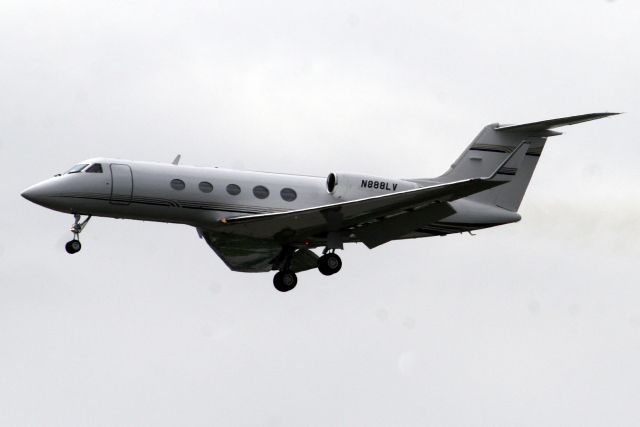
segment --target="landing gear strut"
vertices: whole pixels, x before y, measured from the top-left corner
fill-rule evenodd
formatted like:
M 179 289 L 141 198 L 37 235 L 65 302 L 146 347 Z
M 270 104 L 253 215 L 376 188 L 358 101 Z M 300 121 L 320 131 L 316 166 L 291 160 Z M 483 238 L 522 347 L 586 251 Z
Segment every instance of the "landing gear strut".
M 341 258 L 334 252 L 329 252 L 325 249 L 324 253 L 318 260 L 318 269 L 322 274 L 327 276 L 332 275 L 341 270 L 342 264 Z
M 287 292 L 295 288 L 297 281 L 297 276 L 291 269 L 291 263 L 295 249 L 290 247 L 284 247 L 279 257 L 279 272 L 274 275 L 273 282 L 276 289 L 281 292 Z
M 81 215 L 77 214 L 74 214 L 75 221 L 71 228 L 74 238 L 70 241 L 66 243 L 65 248 L 68 254 L 74 254 L 80 251 L 82 247 L 78 237 L 91 218 L 91 215 L 87 216 L 87 218 L 83 221 L 81 221 Z
M 279 270 L 275 275 L 273 279 L 273 283 L 276 289 L 281 292 L 287 292 L 295 288 L 297 281 L 296 273 L 292 271 L 291 266 L 294 253 L 296 249 L 291 247 L 284 247 L 279 255 L 273 263 L 275 269 Z M 341 258 L 335 253 L 335 249 L 331 249 L 328 247 L 323 250 L 323 255 L 317 259 L 317 268 L 322 274 L 327 276 L 332 275 L 340 271 L 342 264 Z

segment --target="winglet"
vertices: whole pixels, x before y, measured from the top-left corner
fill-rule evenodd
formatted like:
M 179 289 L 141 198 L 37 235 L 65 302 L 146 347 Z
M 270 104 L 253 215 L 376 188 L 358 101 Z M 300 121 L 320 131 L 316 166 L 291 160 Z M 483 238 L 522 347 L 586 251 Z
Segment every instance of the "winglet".
M 181 154 L 178 154 L 174 159 L 172 162 L 173 165 L 178 165 L 181 158 Z
M 613 113 L 605 112 L 603 113 L 593 113 L 573 116 L 542 121 L 516 125 L 509 125 L 499 126 L 494 129 L 497 131 L 532 132 L 549 132 L 550 136 L 557 133 L 549 130 L 557 127 L 576 124 L 620 114 L 622 113 Z

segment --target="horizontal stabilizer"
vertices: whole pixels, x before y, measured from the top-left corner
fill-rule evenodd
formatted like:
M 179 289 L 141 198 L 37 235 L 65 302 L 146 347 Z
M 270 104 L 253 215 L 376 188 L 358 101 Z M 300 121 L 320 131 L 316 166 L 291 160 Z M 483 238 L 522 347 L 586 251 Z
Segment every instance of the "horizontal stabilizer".
M 529 132 L 543 132 L 558 127 L 577 124 L 610 116 L 619 114 L 621 113 L 593 113 L 567 117 L 516 125 L 509 125 L 499 126 L 494 129 L 497 131 Z

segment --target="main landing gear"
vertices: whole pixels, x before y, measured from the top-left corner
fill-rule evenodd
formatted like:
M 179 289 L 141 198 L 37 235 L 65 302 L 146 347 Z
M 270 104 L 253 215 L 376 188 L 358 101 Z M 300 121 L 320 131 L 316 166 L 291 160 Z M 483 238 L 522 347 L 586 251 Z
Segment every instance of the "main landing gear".
M 274 287 L 281 292 L 287 292 L 295 288 L 297 281 L 297 275 L 291 269 L 291 261 L 294 250 L 288 248 L 283 250 L 276 265 L 279 265 L 279 270 L 275 275 L 273 279 Z M 340 271 L 342 264 L 341 258 L 332 250 L 325 249 L 322 256 L 317 259 L 317 268 L 322 274 L 327 276 L 332 275 Z
M 281 292 L 287 292 L 291 290 L 296 287 L 297 281 L 297 275 L 293 271 L 287 270 L 277 272 L 273 278 L 273 282 L 276 289 Z
M 297 275 L 291 270 L 291 266 L 294 252 L 295 252 L 295 248 L 289 247 L 284 247 L 275 264 L 279 266 L 279 271 L 275 275 L 273 279 L 274 288 L 281 292 L 287 292 L 295 288 L 297 281 Z
M 91 214 L 83 221 L 81 221 L 81 215 L 75 213 L 74 217 L 75 221 L 71 228 L 74 238 L 70 241 L 66 243 L 65 248 L 68 254 L 74 254 L 80 251 L 82 246 L 79 240 L 79 236 L 82 231 L 87 224 L 91 217 Z
M 327 276 L 332 275 L 341 270 L 342 264 L 341 258 L 333 251 L 329 252 L 325 249 L 324 253 L 318 260 L 318 269 L 322 274 Z

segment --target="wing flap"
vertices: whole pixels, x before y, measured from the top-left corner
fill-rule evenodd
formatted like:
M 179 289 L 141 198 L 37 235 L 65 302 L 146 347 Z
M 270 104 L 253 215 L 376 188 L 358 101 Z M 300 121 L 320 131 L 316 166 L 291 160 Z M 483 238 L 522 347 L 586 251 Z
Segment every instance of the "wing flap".
M 378 221 L 374 223 L 364 225 L 355 229 L 354 234 L 370 249 L 399 238 L 421 227 L 447 217 L 455 213 L 455 209 L 448 203 L 436 203 L 419 210 L 408 212 Z

